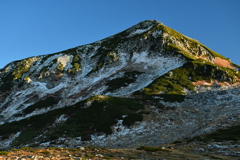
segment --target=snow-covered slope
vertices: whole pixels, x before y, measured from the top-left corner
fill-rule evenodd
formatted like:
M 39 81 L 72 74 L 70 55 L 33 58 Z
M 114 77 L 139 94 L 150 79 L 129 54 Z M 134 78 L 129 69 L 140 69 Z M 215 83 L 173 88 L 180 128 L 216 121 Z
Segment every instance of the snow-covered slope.
M 58 53 L 33 57 L 13 62 L 9 64 L 0 70 L 0 129 L 6 129 L 10 125 L 22 124 L 11 131 L 0 131 L 0 138 L 7 140 L 10 135 L 13 145 L 21 145 L 22 139 L 14 141 L 11 137 L 24 137 L 24 133 L 28 134 L 26 125 L 34 126 L 31 121 L 37 117 L 47 116 L 51 115 L 56 116 L 43 126 L 47 131 L 39 130 L 39 135 L 28 139 L 32 143 L 37 143 L 37 137 L 46 134 L 49 140 L 50 128 L 56 128 L 51 131 L 58 133 L 54 138 L 50 136 L 50 139 L 54 140 L 62 136 L 79 137 L 83 137 L 85 131 L 80 131 L 73 135 L 63 134 L 59 130 L 58 126 L 69 124 L 74 114 L 74 107 L 78 107 L 87 112 L 88 108 L 94 107 L 96 103 L 100 103 L 101 108 L 112 97 L 120 97 L 114 101 L 119 101 L 119 106 L 126 106 L 130 111 L 123 110 L 116 118 L 122 117 L 123 121 L 115 120 L 112 125 L 119 125 L 123 122 L 131 121 L 130 126 L 136 121 L 140 120 L 143 115 L 140 111 L 147 107 L 151 106 L 142 99 L 147 97 L 154 98 L 154 96 L 167 93 L 168 95 L 177 94 L 177 95 L 192 94 L 199 91 L 198 86 L 205 85 L 213 86 L 215 85 L 231 87 L 237 85 L 240 77 L 237 65 L 231 63 L 230 60 L 216 53 L 200 43 L 179 33 L 159 22 L 155 21 L 144 21 L 124 31 L 112 36 L 96 42 L 66 50 Z M 95 122 L 91 122 L 92 125 L 86 135 L 93 138 L 84 138 L 93 141 L 96 139 L 96 133 L 107 133 L 96 126 Z M 141 106 L 135 108 L 125 102 L 121 98 L 130 100 Z M 55 123 L 60 116 L 65 117 L 63 122 Z M 120 129 L 125 135 L 128 129 L 124 127 Z M 139 127 L 143 126 L 148 122 L 143 121 Z M 66 113 L 57 113 L 60 111 L 66 111 Z M 124 118 L 132 116 L 136 118 Z M 106 132 L 110 135 L 111 131 Z M 127 116 L 124 117 L 125 112 Z

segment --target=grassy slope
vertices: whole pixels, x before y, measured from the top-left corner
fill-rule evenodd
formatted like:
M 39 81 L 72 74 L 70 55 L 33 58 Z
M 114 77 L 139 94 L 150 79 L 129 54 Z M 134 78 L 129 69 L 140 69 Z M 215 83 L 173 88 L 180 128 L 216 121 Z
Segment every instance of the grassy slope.
M 234 76 L 236 76 L 240 79 L 240 73 L 239 73 L 235 70 L 223 67 L 220 67 L 206 61 L 199 59 L 198 60 L 192 61 L 185 64 L 183 66 L 173 70 L 155 80 L 149 85 L 143 89 L 145 95 L 149 95 L 160 94 L 164 93 L 167 94 L 185 94 L 183 88 L 183 87 L 189 90 L 194 90 L 194 86 L 192 82 L 196 82 L 202 80 L 207 80 L 205 81 L 209 82 L 212 80 L 217 80 L 221 82 L 221 81 L 228 82 L 231 84 L 239 80 L 235 80 Z

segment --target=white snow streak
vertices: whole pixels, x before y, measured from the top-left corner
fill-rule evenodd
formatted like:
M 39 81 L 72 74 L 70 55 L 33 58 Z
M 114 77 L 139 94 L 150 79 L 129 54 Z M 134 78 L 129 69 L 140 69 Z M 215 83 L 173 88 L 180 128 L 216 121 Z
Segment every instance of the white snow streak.
M 134 36 L 134 35 L 143 33 L 147 31 L 151 28 L 153 27 L 151 26 L 147 27 L 149 28 L 143 29 L 138 29 L 135 31 L 131 33 L 130 33 L 128 37 Z
M 21 132 L 17 132 L 17 133 L 10 136 L 9 139 L 3 140 L 1 141 L 0 145 L 0 149 L 3 148 L 5 148 L 10 147 L 11 143 L 19 136 Z

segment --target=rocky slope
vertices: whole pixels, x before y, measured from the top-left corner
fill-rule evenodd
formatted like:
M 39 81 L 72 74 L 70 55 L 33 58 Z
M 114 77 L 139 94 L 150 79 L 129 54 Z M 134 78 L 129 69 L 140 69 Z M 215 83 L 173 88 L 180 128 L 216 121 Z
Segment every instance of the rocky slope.
M 240 79 L 239 66 L 195 40 L 185 36 L 157 21 L 144 21 L 122 32 L 99 41 L 53 54 L 32 57 L 11 63 L 0 70 L 0 137 L 1 141 L 0 148 L 14 147 L 26 145 L 39 146 L 54 146 L 75 147 L 85 145 L 94 145 L 115 148 L 136 147 L 140 145 L 153 145 L 165 143 L 214 131 L 218 129 L 239 125 L 239 85 Z

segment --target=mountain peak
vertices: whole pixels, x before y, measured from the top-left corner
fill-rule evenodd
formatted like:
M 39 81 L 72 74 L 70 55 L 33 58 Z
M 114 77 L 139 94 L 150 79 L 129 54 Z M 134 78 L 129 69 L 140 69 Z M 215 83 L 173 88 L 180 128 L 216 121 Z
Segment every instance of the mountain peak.
M 172 110 L 167 108 L 168 105 L 187 104 L 193 101 L 185 98 L 194 94 L 197 98 L 199 92 L 206 92 L 206 85 L 210 91 L 217 91 L 224 89 L 231 89 L 240 84 L 240 78 L 239 67 L 226 58 L 208 48 L 199 42 L 176 31 L 155 20 L 145 20 L 121 32 L 94 43 L 80 46 L 56 53 L 28 58 L 10 63 L 0 71 L 0 137 L 2 141 L 7 141 L 14 146 L 19 146 L 23 144 L 39 144 L 45 141 L 56 143 L 62 138 L 70 137 L 77 141 L 76 137 L 82 137 L 79 139 L 102 145 L 114 146 L 111 136 L 116 137 L 119 129 L 119 135 L 130 136 L 130 132 L 137 133 L 140 128 L 139 124 L 150 126 L 151 116 L 144 120 L 144 115 L 149 109 L 152 114 L 160 115 L 161 109 Z M 6 132 L 5 127 L 18 126 Z M 15 134 L 15 138 L 10 142 L 11 136 Z M 157 129 L 152 136 L 154 137 L 158 133 Z M 169 114 L 167 118 L 172 118 L 173 114 Z M 219 104 L 227 102 L 223 99 Z M 161 121 L 155 123 L 161 126 Z M 185 120 L 190 117 L 181 117 Z M 123 141 L 117 143 L 129 143 Z M 25 135 L 32 135 L 31 138 Z M 141 133 L 145 133 L 144 128 Z M 182 133 L 182 137 L 187 136 Z
M 146 20 L 142 21 L 132 27 L 136 27 L 134 26 L 138 27 L 144 27 L 142 28 L 146 27 L 160 25 L 164 25 L 162 23 L 156 20 Z

